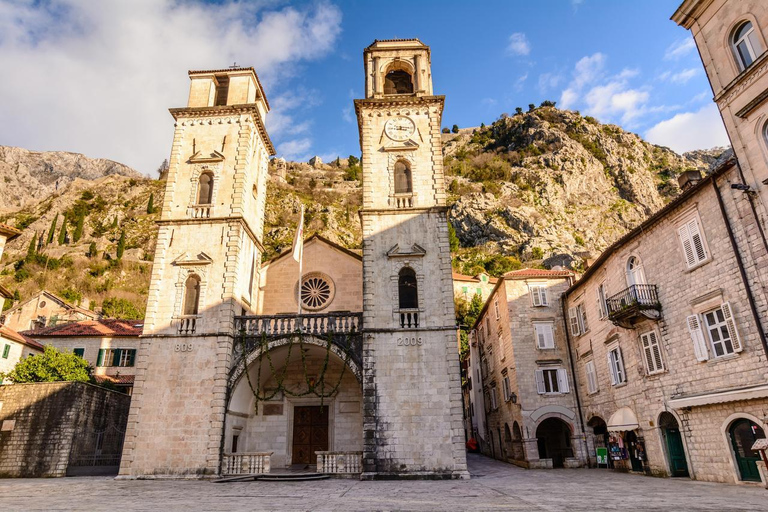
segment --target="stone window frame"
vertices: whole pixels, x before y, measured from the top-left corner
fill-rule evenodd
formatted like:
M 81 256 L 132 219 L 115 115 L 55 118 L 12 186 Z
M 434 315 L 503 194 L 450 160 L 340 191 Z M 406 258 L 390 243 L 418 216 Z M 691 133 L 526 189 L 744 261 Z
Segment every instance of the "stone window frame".
M 388 182 L 388 188 L 390 201 L 390 205 L 397 205 L 396 198 L 410 197 L 412 202 L 412 207 L 416 206 L 417 196 L 414 177 L 415 173 L 416 161 L 413 154 L 409 154 L 404 152 L 393 152 L 388 154 L 387 166 Z M 399 160 L 407 162 L 410 171 L 411 187 L 411 192 L 405 193 L 396 193 L 395 172 L 395 166 Z
M 188 318 L 202 318 L 202 312 L 204 308 L 208 281 L 207 264 L 186 264 L 178 270 L 176 282 L 176 293 L 173 318 L 177 320 Z M 200 279 L 200 292 L 198 304 L 198 313 L 195 315 L 183 315 L 185 289 L 187 279 L 192 275 L 197 275 Z
M 322 311 L 328 308 L 332 304 L 335 297 L 336 285 L 333 279 L 326 273 L 319 271 L 312 271 L 303 274 L 300 280 L 297 280 L 293 288 L 293 300 L 295 301 L 299 296 L 299 289 L 300 283 L 302 284 L 307 280 L 313 278 L 319 278 L 325 281 L 329 285 L 330 289 L 329 297 L 326 302 L 319 307 L 309 307 L 302 301 L 301 306 L 303 310 L 314 312 Z
M 752 68 L 752 64 L 762 56 L 768 47 L 762 32 L 761 27 L 755 15 L 749 12 L 741 13 L 738 18 L 732 23 L 724 33 L 724 37 L 723 46 L 729 49 L 732 56 L 731 64 L 736 76 Z M 736 48 L 734 37 L 737 30 L 741 28 L 747 22 L 751 23 L 753 32 L 757 36 L 757 40 L 762 46 L 761 51 L 758 53 L 756 49 L 752 48 L 755 53 L 752 63 L 748 66 L 745 66 L 740 57 Z
M 549 301 L 547 289 L 547 283 L 540 282 L 528 283 L 529 293 L 532 307 L 549 307 Z
M 399 305 L 399 280 L 400 272 L 405 268 L 409 268 L 415 272 L 417 284 L 417 297 L 418 307 L 415 311 L 419 313 L 419 325 L 423 325 L 424 301 L 424 293 L 426 276 L 423 271 L 423 265 L 420 259 L 408 259 L 399 261 L 396 259 L 392 261 L 390 279 L 390 298 L 393 305 L 393 318 L 399 322 L 399 315 L 401 311 Z
M 535 345 L 538 350 L 556 350 L 555 329 L 555 320 L 533 320 L 532 323 L 534 335 Z M 538 326 L 542 325 L 549 326 L 549 331 L 551 335 L 552 346 L 541 346 L 539 342 L 539 333 Z
M 222 174 L 222 167 L 220 163 L 215 164 L 201 163 L 196 164 L 192 164 L 192 171 L 190 174 L 190 194 L 187 211 L 188 216 L 194 217 L 194 212 L 196 208 L 203 207 L 209 208 L 212 214 L 216 204 L 217 196 Z M 201 175 L 206 172 L 213 174 L 213 185 L 211 195 L 211 203 L 202 205 L 197 203 L 197 199 L 199 190 L 199 180 Z
M 547 366 L 535 369 L 535 378 L 538 395 L 560 395 L 570 393 L 570 384 L 568 378 L 568 372 L 564 367 L 558 366 Z M 550 385 L 550 389 L 553 389 L 551 378 L 547 379 L 545 372 L 554 372 L 557 391 L 546 391 L 548 380 Z

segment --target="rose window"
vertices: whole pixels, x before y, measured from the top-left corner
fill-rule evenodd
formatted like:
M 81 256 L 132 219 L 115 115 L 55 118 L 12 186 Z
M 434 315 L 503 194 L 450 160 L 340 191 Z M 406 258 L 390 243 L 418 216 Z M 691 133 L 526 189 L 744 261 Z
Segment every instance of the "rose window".
M 320 310 L 327 306 L 330 302 L 334 293 L 334 287 L 332 281 L 327 276 L 315 274 L 310 274 L 303 279 L 301 286 L 301 295 L 302 307 L 311 310 Z

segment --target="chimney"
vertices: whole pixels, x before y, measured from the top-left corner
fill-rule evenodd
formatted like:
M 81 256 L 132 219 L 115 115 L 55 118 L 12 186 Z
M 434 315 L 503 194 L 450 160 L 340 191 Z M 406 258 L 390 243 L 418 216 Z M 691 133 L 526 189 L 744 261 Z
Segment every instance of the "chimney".
M 700 171 L 696 170 L 687 170 L 678 175 L 678 183 L 681 189 L 682 190 L 686 190 L 691 187 L 697 184 L 701 179 L 701 175 Z

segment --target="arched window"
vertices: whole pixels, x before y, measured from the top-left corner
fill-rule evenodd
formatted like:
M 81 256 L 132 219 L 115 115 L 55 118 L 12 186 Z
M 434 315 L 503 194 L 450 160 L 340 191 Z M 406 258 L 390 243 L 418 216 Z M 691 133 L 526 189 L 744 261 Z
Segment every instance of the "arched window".
M 411 74 L 403 70 L 392 70 L 386 74 L 384 82 L 384 94 L 413 94 L 413 83 Z
M 626 271 L 627 275 L 627 282 L 628 286 L 641 285 L 646 283 L 644 272 L 640 259 L 635 256 L 631 256 L 627 262 L 627 267 Z
M 763 51 L 761 43 L 751 22 L 747 21 L 738 26 L 732 37 L 732 46 L 738 63 L 741 70 L 748 68 Z
M 207 204 L 211 204 L 212 200 L 213 184 L 214 183 L 213 174 L 209 172 L 206 172 L 201 174 L 198 185 L 198 193 L 197 204 L 203 205 Z
M 183 315 L 197 315 L 198 313 L 200 293 L 200 280 L 199 276 L 193 274 L 188 277 L 185 284 L 185 292 L 183 308 Z
M 410 166 L 407 162 L 400 160 L 396 162 L 394 170 L 395 188 L 395 193 L 397 194 L 412 193 L 412 178 Z
M 417 282 L 416 275 L 413 269 L 406 267 L 400 271 L 398 280 L 399 302 L 399 309 L 418 309 L 418 301 Z

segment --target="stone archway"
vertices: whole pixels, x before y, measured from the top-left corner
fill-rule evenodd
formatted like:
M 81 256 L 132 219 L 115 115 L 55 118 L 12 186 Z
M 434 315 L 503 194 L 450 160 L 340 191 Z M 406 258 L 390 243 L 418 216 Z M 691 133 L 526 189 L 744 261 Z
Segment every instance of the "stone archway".
M 672 413 L 665 411 L 659 415 L 658 423 L 667 457 L 670 475 L 674 477 L 690 477 L 689 472 L 687 459 L 681 430 L 678 421 Z
M 564 467 L 566 459 L 574 457 L 574 453 L 571 439 L 572 435 L 571 427 L 564 421 L 558 418 L 551 417 L 542 421 L 538 426 L 536 432 L 537 442 L 540 459 L 552 459 L 552 467 Z

